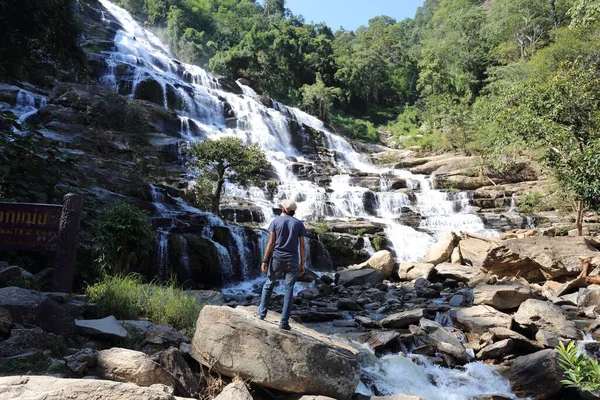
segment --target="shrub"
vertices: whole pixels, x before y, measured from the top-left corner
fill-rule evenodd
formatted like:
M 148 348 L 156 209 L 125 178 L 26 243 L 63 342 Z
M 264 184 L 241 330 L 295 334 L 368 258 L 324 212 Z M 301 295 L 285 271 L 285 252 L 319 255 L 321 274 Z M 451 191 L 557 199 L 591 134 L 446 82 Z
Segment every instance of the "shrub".
M 154 238 L 153 232 L 148 213 L 126 203 L 120 203 L 112 207 L 103 210 L 99 219 L 98 234 L 95 239 L 97 256 L 96 260 L 104 270 L 112 270 L 116 273 L 128 272 L 131 263 L 136 262 L 147 255 L 151 250 Z
M 586 391 L 595 391 L 600 389 L 600 366 L 598 361 L 583 354 L 578 354 L 578 350 L 576 342 L 571 342 L 565 347 L 561 341 L 556 350 L 559 357 L 558 361 L 567 379 L 560 381 L 569 387 L 573 387 Z
M 147 319 L 157 324 L 168 324 L 188 335 L 192 335 L 201 307 L 194 296 L 186 294 L 172 282 L 167 287 L 152 283 L 145 284 L 140 276 L 131 274 L 125 276 L 121 275 L 112 276 L 105 274 L 99 282 L 86 288 L 86 294 L 92 302 L 96 303 L 97 315 L 101 317 L 113 315 L 118 319 Z
M 144 285 L 141 276 L 131 274 L 126 276 L 117 275 L 113 276 L 106 274 L 102 277 L 101 281 L 86 289 L 86 294 L 96 305 L 97 313 L 101 316 L 113 315 L 118 319 L 136 319 L 140 318 L 145 314 L 144 310 L 147 296 L 148 296 L 147 289 Z
M 379 134 L 374 126 L 371 122 L 352 117 L 340 111 L 337 111 L 331 114 L 331 122 L 343 135 L 349 138 L 369 143 L 379 143 Z
M 383 236 L 376 236 L 371 240 L 372 242 L 372 244 L 375 250 L 379 251 L 384 249 L 387 243 L 387 239 Z

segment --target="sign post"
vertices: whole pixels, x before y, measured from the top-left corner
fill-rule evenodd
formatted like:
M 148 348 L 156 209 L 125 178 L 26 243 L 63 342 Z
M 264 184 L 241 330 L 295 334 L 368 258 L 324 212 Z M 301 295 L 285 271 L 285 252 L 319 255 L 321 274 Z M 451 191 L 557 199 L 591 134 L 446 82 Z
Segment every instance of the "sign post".
M 52 291 L 71 292 L 73 279 L 80 221 L 83 207 L 83 196 L 74 194 L 67 194 L 64 198 L 63 206 L 56 205 L 0 202 L 0 249 L 46 252 L 56 252 L 55 267 Z

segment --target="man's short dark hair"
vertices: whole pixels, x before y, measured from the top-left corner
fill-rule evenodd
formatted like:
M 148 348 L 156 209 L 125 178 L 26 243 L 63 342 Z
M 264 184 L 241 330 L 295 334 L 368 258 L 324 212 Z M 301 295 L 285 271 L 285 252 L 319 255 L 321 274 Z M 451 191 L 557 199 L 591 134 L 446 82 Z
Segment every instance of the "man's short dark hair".
M 294 216 L 296 211 L 297 210 L 282 210 L 284 214 L 290 216 Z

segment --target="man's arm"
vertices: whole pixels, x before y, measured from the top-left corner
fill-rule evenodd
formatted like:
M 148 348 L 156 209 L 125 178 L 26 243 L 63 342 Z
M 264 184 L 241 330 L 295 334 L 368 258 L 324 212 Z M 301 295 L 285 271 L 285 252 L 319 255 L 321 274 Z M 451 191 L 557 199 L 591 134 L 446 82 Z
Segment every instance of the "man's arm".
M 305 272 L 305 239 L 302 235 L 299 239 L 300 257 L 300 264 L 298 273 L 301 275 Z
M 267 263 L 270 255 L 273 250 L 275 245 L 275 241 L 276 237 L 275 232 L 270 232 L 269 239 L 266 250 L 264 255 L 263 260 L 261 267 L 261 272 L 266 273 L 267 271 Z

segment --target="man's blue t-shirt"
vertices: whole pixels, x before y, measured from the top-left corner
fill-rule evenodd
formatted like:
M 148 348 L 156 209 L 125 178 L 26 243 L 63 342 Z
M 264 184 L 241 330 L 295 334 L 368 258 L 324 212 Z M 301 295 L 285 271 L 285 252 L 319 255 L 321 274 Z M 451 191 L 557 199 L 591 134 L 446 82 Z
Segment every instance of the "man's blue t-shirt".
M 292 216 L 282 215 L 273 220 L 268 229 L 269 232 L 274 232 L 276 237 L 273 257 L 280 262 L 299 264 L 299 238 L 306 236 L 306 230 L 302 222 Z

